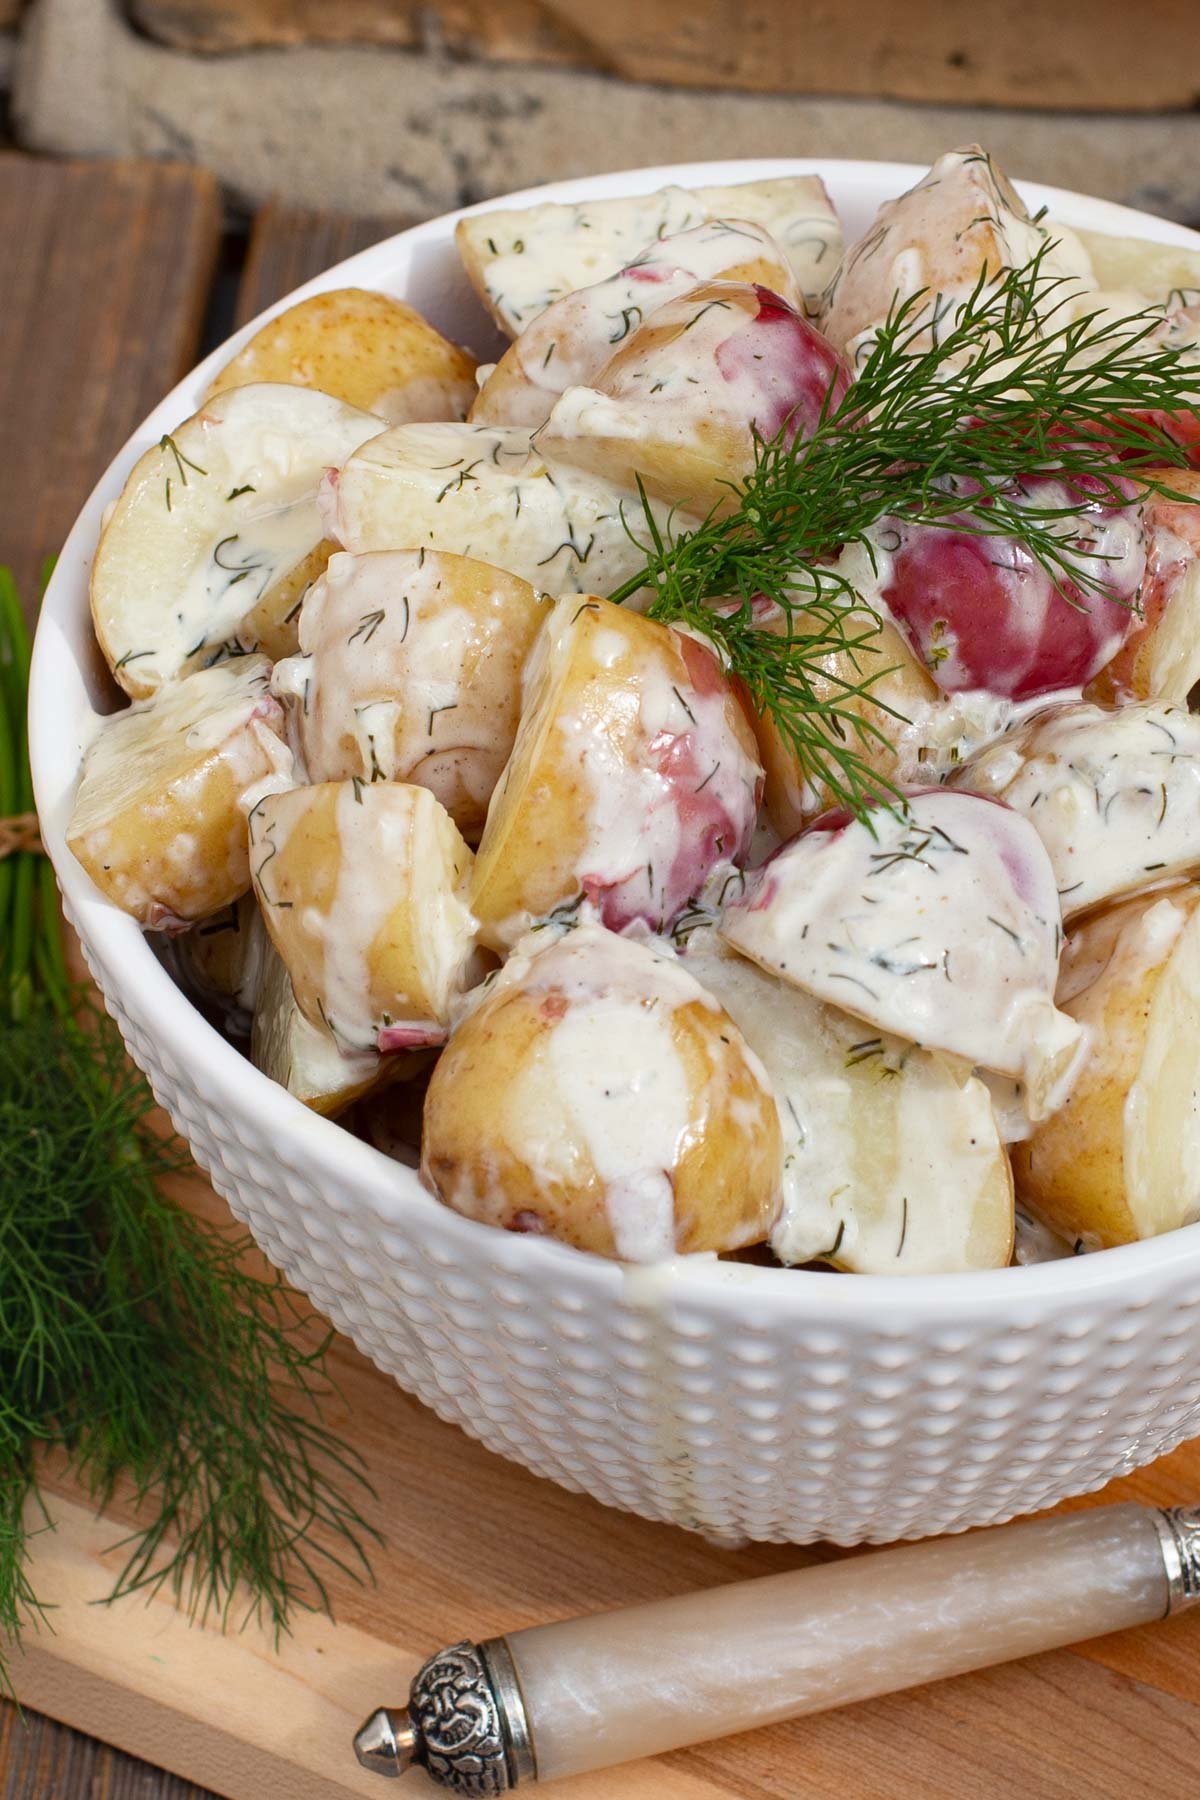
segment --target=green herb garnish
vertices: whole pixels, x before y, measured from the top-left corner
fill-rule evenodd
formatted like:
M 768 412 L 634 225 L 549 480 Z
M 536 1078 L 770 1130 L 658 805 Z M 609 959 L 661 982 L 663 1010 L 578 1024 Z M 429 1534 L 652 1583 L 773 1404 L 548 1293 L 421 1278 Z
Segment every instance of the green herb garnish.
M 150 1088 L 127 1058 L 116 1025 L 68 973 L 51 867 L 44 857 L 24 850 L 0 860 L 0 1686 L 4 1685 L 3 1647 L 41 1614 L 27 1571 L 30 1533 L 39 1529 L 38 1457 L 51 1446 L 64 1452 L 74 1478 L 101 1507 L 122 1487 L 138 1504 L 138 1522 L 122 1539 L 125 1560 L 111 1597 L 166 1585 L 191 1616 L 229 1618 L 233 1609 L 283 1630 L 294 1608 L 327 1607 L 323 1573 L 332 1566 L 367 1575 L 366 1550 L 377 1537 L 356 1503 L 368 1492 L 359 1459 L 320 1422 L 328 1328 L 316 1327 L 278 1275 L 259 1275 L 253 1245 L 177 1207 L 159 1184 L 191 1165 L 182 1144 L 155 1128 Z M 33 807 L 24 726 L 30 644 L 10 576 L 0 571 L 0 816 L 13 816 Z
M 867 348 L 855 381 L 841 400 L 830 390 L 813 434 L 790 443 L 788 429 L 756 443 L 754 469 L 697 528 L 662 533 L 644 494 L 647 564 L 611 596 L 618 602 L 651 588 L 650 617 L 689 625 L 711 637 L 758 712 L 772 719 L 806 779 L 862 818 L 890 785 L 869 762 L 867 753 L 887 737 L 879 722 L 856 707 L 884 674 L 878 619 L 835 560 L 851 545 L 877 564 L 872 529 L 891 519 L 1019 538 L 1061 589 L 1069 581 L 1084 594 L 1105 592 L 1106 564 L 1068 535 L 1079 506 L 1042 504 L 1026 491 L 1030 477 L 1049 474 L 1102 504 L 1121 505 L 1167 489 L 1148 470 L 1187 464 L 1189 454 L 1169 435 L 1161 416 L 1200 407 L 1200 367 L 1171 345 L 1150 341 L 1163 322 L 1155 309 L 1117 320 L 1098 315 L 1069 319 L 1066 283 L 1042 272 L 1049 242 L 1026 265 L 992 277 L 985 272 L 957 309 L 924 291 L 897 302 Z M 773 630 L 761 629 L 764 601 L 779 609 Z M 872 709 L 901 716 L 872 694 Z

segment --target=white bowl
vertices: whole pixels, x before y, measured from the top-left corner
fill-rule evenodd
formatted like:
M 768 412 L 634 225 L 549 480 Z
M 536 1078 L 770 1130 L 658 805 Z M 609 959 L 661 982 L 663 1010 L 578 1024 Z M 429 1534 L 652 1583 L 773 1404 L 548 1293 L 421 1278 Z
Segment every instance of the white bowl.
M 271 1259 L 360 1349 L 448 1420 L 539 1473 L 613 1505 L 716 1534 L 783 1540 L 879 1541 L 989 1524 L 1098 1487 L 1200 1431 L 1200 1224 L 1150 1242 L 1079 1259 L 1001 1272 L 910 1278 L 832 1276 L 692 1258 L 642 1272 L 462 1219 L 428 1196 L 414 1174 L 307 1109 L 253 1068 L 202 1019 L 164 972 L 135 924 L 101 896 L 64 846 L 64 827 L 97 686 L 86 582 L 102 515 L 138 455 L 197 407 L 210 376 L 262 321 L 254 321 L 183 381 L 141 427 L 101 479 L 69 537 L 42 608 L 32 671 L 31 750 L 42 833 L 93 972 L 134 1056 L 202 1166 Z M 359 283 L 408 299 L 449 334 L 490 353 L 494 340 L 452 250 L 453 214 L 355 255 L 297 293 Z M 660 168 L 568 181 L 509 199 L 569 200 L 814 171 L 824 174 L 850 237 L 922 171 L 906 165 L 777 160 Z M 1024 185 L 1025 198 L 1071 224 L 1196 246 L 1200 238 L 1161 220 L 1056 189 Z

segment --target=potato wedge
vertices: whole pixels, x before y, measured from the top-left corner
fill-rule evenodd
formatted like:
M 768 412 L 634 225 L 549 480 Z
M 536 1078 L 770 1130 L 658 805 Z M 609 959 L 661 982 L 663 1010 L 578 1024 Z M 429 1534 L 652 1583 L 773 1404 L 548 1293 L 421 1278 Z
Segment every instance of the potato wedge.
M 1072 932 L 1064 959 L 1061 1004 L 1087 1031 L 1087 1055 L 1062 1108 L 1012 1153 L 1019 1192 L 1058 1234 L 1087 1248 L 1106 1247 L 1156 1235 L 1200 1218 L 1200 1145 L 1196 1101 L 1200 1085 L 1200 897 L 1194 887 L 1142 897 L 1087 920 Z
M 208 917 L 235 902 L 249 887 L 248 837 L 243 802 L 259 781 L 291 772 L 291 756 L 282 739 L 283 710 L 268 692 L 270 666 L 264 657 L 247 656 L 196 673 L 103 722 L 87 751 L 67 833 L 69 847 L 103 893 L 147 927 L 168 929 Z
M 475 358 L 437 332 L 416 310 L 382 293 L 348 287 L 310 296 L 270 319 L 219 373 L 210 386 L 205 403 L 228 389 L 261 382 L 291 384 L 322 391 L 394 425 L 413 421 L 463 419 L 475 393 Z
M 333 1117 L 391 1077 L 400 1058 L 384 1056 L 374 1051 L 343 1053 L 325 1028 L 311 1024 L 297 1006 L 288 969 L 272 946 L 268 945 L 251 1033 L 251 1059 L 256 1066 L 312 1110 Z
M 480 211 L 458 222 L 456 243 L 471 283 L 501 329 L 514 339 L 557 298 L 616 274 L 649 245 L 714 219 L 746 220 L 765 229 L 785 254 L 802 293 L 815 301 L 837 265 L 841 250 L 841 229 L 821 179 L 814 176 L 791 176 L 692 191 L 672 186 L 647 195 L 572 204 L 545 203 L 529 207 Z
M 1078 228 L 1074 233 L 1088 255 L 1100 289 L 1127 290 L 1168 306 L 1184 306 L 1200 302 L 1200 251 L 1181 246 Z M 1050 227 L 1056 236 L 1063 228 L 1053 221 Z
M 788 263 L 764 229 L 741 220 L 712 220 L 649 245 L 630 265 L 608 279 L 562 296 L 529 324 L 486 377 L 468 415 L 473 422 L 528 426 L 532 429 L 544 423 L 559 395 L 570 387 L 589 386 L 622 340 L 662 305 L 685 294 L 699 282 L 712 279 L 763 285 L 800 310 L 804 301 Z
M 336 546 L 326 541 L 316 505 L 317 484 L 327 465 L 340 463 L 360 444 L 384 429 L 380 420 L 319 392 L 263 383 L 222 393 L 140 458 L 104 527 L 91 572 L 91 607 L 97 639 L 119 684 L 134 697 L 145 697 L 167 681 L 206 666 L 222 654 L 262 649 L 273 660 L 297 648 L 293 614 L 300 596 Z
M 557 401 L 535 442 L 547 456 L 617 484 L 633 485 L 636 480 L 661 500 L 703 515 L 737 505 L 731 486 L 753 472 L 759 440 L 812 435 L 826 411 L 849 388 L 849 373 L 817 328 L 767 290 L 746 284 L 716 281 L 701 283 L 655 310 L 645 324 L 635 328 L 594 377 L 594 386 L 569 388 Z
M 1077 235 L 1065 226 L 1034 222 L 1009 180 L 977 144 L 939 157 L 925 177 L 898 199 L 884 203 L 867 233 L 849 248 L 824 298 L 817 318 L 825 335 L 858 366 L 873 345 L 875 333 L 897 300 L 915 300 L 906 328 L 945 317 L 947 301 L 960 303 L 970 295 L 981 275 L 999 276 L 1005 269 L 1024 266 L 1043 249 L 1042 272 L 1048 277 L 1063 277 L 1081 291 L 1097 286 L 1089 258 Z M 1047 305 L 1060 304 L 1068 290 L 1062 284 L 1047 293 Z M 927 347 L 928 332 L 914 338 L 913 349 Z
M 1171 500 L 1155 493 L 1146 497 L 1143 512 L 1147 549 L 1146 572 L 1139 600 L 1140 615 L 1120 651 L 1090 683 L 1085 696 L 1100 703 L 1119 703 L 1130 699 L 1151 700 L 1186 709 L 1200 680 L 1200 472 L 1177 469 L 1149 471 L 1173 491 L 1191 496 L 1191 502 Z
M 641 501 L 620 488 L 573 468 L 552 463 L 532 445 L 528 429 L 449 424 L 406 425 L 386 433 L 325 478 L 321 508 L 331 535 L 350 552 L 425 548 L 471 557 L 506 570 L 547 593 L 612 592 L 646 563 L 646 553 L 629 533 L 647 541 Z M 655 509 L 660 528 L 665 532 L 670 509 L 664 505 Z M 673 529 L 680 530 L 691 521 L 677 514 Z
M 820 701 L 838 706 L 843 717 L 840 734 L 832 721 L 823 727 L 831 742 L 851 747 L 865 764 L 886 781 L 899 782 L 904 764 L 914 759 L 922 721 L 939 699 L 937 688 L 894 626 L 864 608 L 847 618 L 847 648 L 829 652 L 808 667 L 813 692 Z M 765 776 L 765 805 L 778 836 L 787 839 L 834 801 L 825 783 L 809 781 L 790 742 L 770 715 L 756 716 L 750 708 Z M 764 628 L 787 635 L 788 627 L 781 612 L 776 611 L 764 620 Z M 806 632 L 806 614 L 797 611 L 789 628 L 795 638 Z M 851 721 L 862 720 L 861 735 Z
M 453 1035 L 431 1078 L 425 1106 L 422 1175 L 443 1202 L 473 1219 L 512 1230 L 548 1234 L 580 1249 L 633 1262 L 653 1262 L 688 1252 L 729 1250 L 762 1240 L 773 1224 L 780 1200 L 781 1154 L 778 1111 L 760 1066 L 731 1020 L 670 953 L 584 923 L 540 948 L 538 935 L 523 943 Z
M 188 991 L 209 1009 L 217 1013 L 235 1035 L 246 1036 L 255 1009 L 269 942 L 253 892 L 248 893 L 178 937 L 175 947 L 180 977 Z
M 636 919 L 667 926 L 718 864 L 745 856 L 754 831 L 761 778 L 752 732 L 714 653 L 695 638 L 603 600 L 559 600 L 530 655 L 521 720 L 512 754 L 492 801 L 475 865 L 471 902 L 484 944 L 506 949 L 535 921 L 587 899 L 598 907 L 605 923 L 618 929 Z
M 714 931 L 701 929 L 689 935 L 682 965 L 723 1005 L 767 1070 L 778 1103 L 784 1150 L 783 1207 L 770 1238 L 773 1251 L 787 1265 L 822 1260 L 857 1274 L 924 1274 L 1007 1266 L 1015 1232 L 1012 1177 L 986 1087 L 959 1060 L 921 1050 L 893 1036 L 865 1032 L 860 1022 L 773 977 L 726 946 Z
M 291 700 L 293 732 L 309 779 L 315 783 L 359 777 L 410 782 L 430 789 L 468 839 L 477 839 L 517 731 L 523 665 L 551 603 L 527 583 L 487 564 L 441 552 L 404 550 L 335 555 L 305 598 L 298 623 L 303 654 L 275 665 L 273 692 Z
M 474 951 L 474 924 L 464 900 L 473 857 L 449 817 L 426 789 L 399 783 L 369 784 L 356 780 L 296 788 L 267 795 L 249 813 L 251 872 L 268 931 L 290 974 L 296 1000 L 307 1021 L 330 1032 L 341 1050 L 356 1053 L 423 1047 L 443 1040 L 452 998 L 466 985 Z
M 876 806 L 865 821 L 830 813 L 784 846 L 746 880 L 745 893 L 726 907 L 719 930 L 732 947 L 790 983 L 888 1033 L 1025 1082 L 1031 1119 L 1051 1111 L 1079 1052 L 1080 1028 L 1053 1005 L 1062 932 L 1050 859 L 1032 825 L 1018 814 L 976 795 L 940 788 L 909 794 L 907 816 Z
M 996 798 L 1028 819 L 1043 841 L 1053 869 L 1063 918 L 1068 921 L 1111 899 L 1178 879 L 1200 868 L 1200 719 L 1179 709 L 1138 702 L 1110 709 L 1078 702 L 1045 710 L 959 765 L 953 784 Z

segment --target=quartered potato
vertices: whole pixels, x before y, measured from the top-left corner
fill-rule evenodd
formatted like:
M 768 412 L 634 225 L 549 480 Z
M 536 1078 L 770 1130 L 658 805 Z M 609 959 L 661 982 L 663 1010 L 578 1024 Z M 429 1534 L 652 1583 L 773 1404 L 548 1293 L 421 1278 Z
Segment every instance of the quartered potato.
M 587 386 L 566 389 L 537 435 L 537 446 L 548 456 L 620 485 L 638 478 L 650 494 L 703 515 L 735 506 L 732 486 L 753 472 L 760 441 L 810 436 L 849 388 L 849 375 L 831 346 L 803 316 L 765 288 L 726 281 L 702 282 L 654 311 L 646 323 L 633 329 Z
M 477 838 L 517 731 L 523 664 L 551 603 L 522 580 L 487 564 L 439 551 L 398 550 L 336 555 L 305 597 L 298 624 L 303 654 L 275 665 L 273 691 L 291 702 L 294 735 L 309 779 L 317 783 L 358 777 L 415 783 L 432 791 L 467 838 Z
M 730 1250 L 763 1240 L 774 1222 L 780 1200 L 781 1150 L 777 1109 L 761 1067 L 730 1018 L 669 952 L 583 923 L 540 948 L 537 933 L 523 942 L 449 1041 L 431 1079 L 425 1106 L 422 1171 L 425 1182 L 454 1211 L 509 1230 L 549 1235 L 583 1250 L 632 1262 L 652 1262 L 689 1252 Z
M 954 784 L 993 796 L 1028 819 L 1042 840 L 1054 872 L 1063 918 L 1069 920 L 1110 899 L 1176 879 L 1200 868 L 1200 719 L 1178 709 L 1143 702 L 1109 709 L 1077 702 L 1045 710 L 964 762 L 955 773 Z
M 1200 1218 L 1200 897 L 1189 887 L 1161 896 L 1143 896 L 1087 920 L 1072 932 L 1063 961 L 1060 1003 L 1086 1030 L 1087 1054 L 1061 1110 L 1041 1125 L 1027 1143 L 1013 1147 L 1018 1190 L 1059 1235 L 1093 1248 L 1125 1243 L 1171 1230 Z
M 343 1052 L 324 1026 L 311 1024 L 297 1006 L 288 969 L 274 948 L 268 945 L 251 1033 L 251 1059 L 256 1066 L 312 1110 L 332 1117 L 391 1077 L 400 1058 L 382 1056 L 377 1051 Z
M 781 251 L 762 227 L 739 220 L 712 220 L 649 245 L 627 267 L 603 281 L 558 298 L 525 328 L 485 379 L 468 415 L 473 422 L 536 426 L 544 423 L 560 393 L 573 386 L 589 386 L 622 341 L 662 305 L 683 295 L 699 282 L 713 279 L 766 286 L 795 308 L 803 308 L 803 297 Z
M 313 295 L 270 319 L 219 373 L 211 385 L 206 400 L 230 388 L 261 382 L 297 385 L 330 394 L 393 425 L 415 420 L 463 419 L 475 393 L 475 360 L 464 350 L 444 338 L 412 308 L 381 293 L 351 287 Z
M 719 929 L 729 944 L 778 977 L 884 1031 L 1024 1082 L 1028 1115 L 1036 1120 L 1052 1109 L 1079 1053 L 1080 1028 L 1053 1005 L 1062 933 L 1051 860 L 1029 820 L 986 798 L 940 788 L 908 794 L 906 814 L 877 805 L 861 822 L 841 813 L 828 814 L 780 849 L 747 879 L 744 894 L 727 906 Z
M 845 718 L 840 727 L 831 719 L 821 725 L 831 744 L 845 745 L 886 782 L 898 783 L 902 766 L 910 753 L 907 742 L 938 698 L 937 688 L 894 627 L 864 607 L 846 616 L 846 647 L 826 652 L 807 665 L 813 694 L 820 702 L 838 706 Z M 773 827 L 786 839 L 833 801 L 823 782 L 814 784 L 801 767 L 795 749 L 770 715 L 753 716 L 754 729 L 765 774 L 765 803 Z M 764 628 L 799 639 L 820 627 L 804 610 L 796 610 L 789 626 L 781 610 L 764 621 Z M 862 732 L 852 723 L 861 720 Z
M 321 507 L 330 533 L 349 551 L 422 548 L 445 551 L 493 564 L 552 594 L 592 591 L 611 593 L 645 565 L 649 540 L 641 501 L 618 486 L 571 467 L 555 464 L 533 445 L 528 429 L 451 424 L 417 424 L 389 430 L 326 477 Z M 655 508 L 659 529 L 667 532 L 669 507 Z M 693 521 L 676 514 L 676 531 Z
M 667 926 L 718 864 L 745 856 L 754 830 L 761 776 L 751 729 L 713 651 L 698 639 L 599 599 L 558 601 L 530 655 L 519 731 L 505 773 L 492 799 L 475 866 L 471 903 L 484 943 L 500 950 L 511 944 L 535 921 L 587 900 L 598 907 L 605 923 L 617 929 L 636 919 Z
M 1116 704 L 1130 699 L 1154 700 L 1170 706 L 1187 707 L 1200 680 L 1200 472 L 1169 468 L 1147 472 L 1149 477 L 1191 500 L 1172 500 L 1160 494 L 1148 494 L 1142 510 L 1146 545 L 1146 569 L 1138 603 L 1138 615 L 1122 648 L 1088 685 L 1087 698 Z
M 819 318 L 824 334 L 857 365 L 872 349 L 876 329 L 885 321 L 896 300 L 914 299 L 905 329 L 945 316 L 946 302 L 962 304 L 984 273 L 996 278 L 1007 268 L 1022 267 L 1047 245 L 1040 268 L 1047 278 L 1064 277 L 1080 291 L 1097 286 L 1087 253 L 1072 230 L 1033 221 L 1015 189 L 982 148 L 974 144 L 942 156 L 912 189 L 881 207 L 872 227 L 850 247 L 826 295 Z M 1047 292 L 1047 306 L 1060 305 L 1068 289 L 1061 285 Z M 927 332 L 912 347 L 924 348 L 929 341 Z
M 728 948 L 714 932 L 700 929 L 689 937 L 682 964 L 723 1005 L 763 1063 L 777 1099 L 783 1139 L 783 1207 L 769 1240 L 775 1253 L 786 1265 L 823 1260 L 848 1271 L 873 1274 L 928 1274 L 1007 1266 L 1011 1254 L 1014 1225 L 1012 1177 L 986 1086 L 961 1061 L 918 1049 L 894 1036 L 866 1031 L 859 1021 L 778 980 Z
M 459 221 L 455 238 L 468 276 L 499 327 L 515 339 L 557 298 L 615 275 L 648 246 L 712 220 L 737 219 L 762 227 L 780 247 L 803 294 L 815 301 L 836 268 L 841 250 L 841 229 L 821 179 L 814 176 L 791 176 L 692 191 L 672 186 L 647 195 L 572 204 L 551 203 L 478 212 Z
M 87 751 L 66 839 L 73 853 L 106 896 L 147 926 L 169 928 L 204 919 L 235 902 L 249 887 L 247 828 L 242 805 L 251 789 L 269 776 L 289 777 L 292 757 L 282 740 L 283 710 L 268 690 L 270 667 L 265 658 L 250 655 L 193 674 L 104 721 Z
M 358 779 L 296 788 L 264 797 L 249 814 L 251 865 L 255 889 L 271 939 L 289 971 L 297 1004 L 309 1022 L 330 1032 L 343 1052 L 420 1048 L 443 1039 L 452 999 L 466 984 L 474 950 L 474 924 L 464 899 L 473 857 L 447 813 L 426 789 L 399 783 L 368 784 Z
M 97 638 L 118 682 L 135 698 L 151 694 L 164 682 L 206 666 L 222 655 L 261 649 L 273 659 L 296 649 L 295 616 L 303 590 L 324 566 L 334 545 L 326 541 L 315 500 L 321 474 L 383 428 L 381 420 L 325 394 L 286 385 L 259 384 L 222 392 L 139 459 L 102 533 L 91 576 L 91 607 Z
M 1082 229 L 1074 232 L 1089 257 L 1097 281 L 1101 290 L 1126 290 L 1171 308 L 1200 302 L 1200 251 L 1182 246 Z M 1056 237 L 1064 229 L 1054 222 L 1050 227 Z

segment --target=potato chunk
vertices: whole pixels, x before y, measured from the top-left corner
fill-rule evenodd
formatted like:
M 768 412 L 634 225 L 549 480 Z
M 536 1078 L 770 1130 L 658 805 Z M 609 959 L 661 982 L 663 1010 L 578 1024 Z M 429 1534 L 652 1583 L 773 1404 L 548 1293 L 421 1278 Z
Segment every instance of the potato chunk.
M 943 155 L 911 190 L 882 205 L 873 226 L 848 251 L 826 295 L 820 321 L 824 333 L 858 365 L 873 347 L 875 334 L 896 301 L 913 300 L 913 308 L 906 317 L 907 331 L 927 320 L 930 329 L 914 340 L 913 349 L 926 348 L 935 325 L 969 297 L 983 275 L 995 280 L 1008 268 L 1021 267 L 1042 251 L 1041 272 L 1048 278 L 1062 278 L 1080 292 L 1097 286 L 1088 256 L 1075 234 L 1064 226 L 1034 222 L 1012 184 L 978 145 L 970 145 Z M 1068 289 L 1062 284 L 1047 292 L 1046 306 L 1060 305 Z
M 191 675 L 104 721 L 86 754 L 67 835 L 72 852 L 107 896 L 146 926 L 167 928 L 203 919 L 236 901 L 250 886 L 247 829 L 242 804 L 250 790 L 265 777 L 290 773 L 291 757 L 281 737 L 284 711 L 268 692 L 270 666 L 264 657 L 246 656 Z
M 446 812 L 426 789 L 399 783 L 368 784 L 355 780 L 292 789 L 264 797 L 250 812 L 251 867 L 257 895 L 273 944 L 289 970 L 297 1003 L 309 1022 L 330 1032 L 341 1050 L 357 1053 L 418 1047 L 443 1040 L 452 999 L 466 983 L 474 949 L 474 924 L 464 900 L 472 856 Z
M 1012 1178 L 987 1089 L 960 1061 L 918 1049 L 896 1037 L 868 1031 L 858 1021 L 771 976 L 724 945 L 711 929 L 690 934 L 682 964 L 722 1004 L 763 1062 L 778 1101 L 783 1140 L 783 1207 L 769 1240 L 776 1255 L 787 1265 L 822 1260 L 849 1271 L 872 1274 L 925 1274 L 1005 1267 L 1010 1259 L 1014 1229 Z
M 1143 896 L 1088 919 L 1072 933 L 1064 956 L 1060 1003 L 1087 1031 L 1087 1056 L 1063 1107 L 1012 1153 L 1019 1192 L 1060 1236 L 1092 1248 L 1132 1242 L 1200 1219 L 1200 1132 L 1196 1098 L 1200 1085 L 1200 896 L 1194 887 L 1159 896 Z
M 422 548 L 451 552 L 495 565 L 554 595 L 594 590 L 608 595 L 644 566 L 648 539 L 642 503 L 622 488 L 574 468 L 551 462 L 533 446 L 528 429 L 448 424 L 403 425 L 384 434 L 327 477 L 322 494 L 322 509 L 330 534 L 349 551 Z M 661 531 L 667 531 L 669 507 L 655 509 Z M 690 522 L 677 513 L 673 529 L 682 530 Z
M 97 638 L 118 682 L 134 697 L 144 697 L 166 681 L 204 666 L 222 652 L 262 650 L 274 659 L 296 649 L 294 613 L 304 588 L 320 571 L 331 552 L 316 507 L 317 484 L 326 466 L 341 463 L 359 444 L 383 430 L 383 421 L 321 393 L 277 384 L 258 384 L 221 393 L 139 459 L 103 531 L 91 572 L 91 606 Z
M 807 319 L 765 288 L 721 280 L 701 283 L 653 311 L 646 322 L 632 330 L 587 386 L 569 388 L 558 398 L 536 443 L 547 456 L 627 487 L 639 479 L 649 494 L 702 515 L 737 504 L 732 487 L 752 473 L 760 440 L 809 438 L 849 388 L 849 375 L 833 348 Z
M 653 925 L 669 924 L 719 863 L 737 861 L 747 852 L 755 825 L 761 774 L 749 725 L 712 649 L 691 636 L 601 600 L 559 600 L 530 656 L 520 728 L 503 778 L 493 797 L 477 858 L 471 902 L 484 942 L 497 949 L 510 945 L 536 920 L 589 899 L 613 929 L 639 918 Z
M 558 396 L 571 386 L 589 386 L 622 341 L 665 303 L 676 299 L 704 280 L 762 284 L 798 310 L 804 304 L 794 277 L 776 244 L 762 228 L 740 220 L 712 220 L 649 245 L 626 267 L 605 280 L 562 296 L 529 324 L 487 376 L 470 410 L 471 421 L 537 427 L 545 422 Z
M 336 555 L 305 597 L 298 624 L 303 654 L 275 666 L 274 693 L 291 699 L 293 727 L 309 780 L 319 782 L 361 777 L 411 782 L 430 789 L 469 839 L 478 839 L 490 797 L 513 745 L 519 715 L 522 667 L 550 603 L 529 584 L 492 566 L 448 553 L 402 550 Z
M 1146 542 L 1146 570 L 1138 605 L 1139 614 L 1122 648 L 1088 685 L 1087 699 L 1117 703 L 1131 699 L 1154 700 L 1170 706 L 1187 707 L 1200 680 L 1200 472 L 1170 468 L 1149 472 L 1175 492 L 1190 496 L 1190 500 L 1171 500 L 1160 494 L 1149 494 L 1142 507 Z
M 378 1086 L 400 1059 L 371 1051 L 343 1053 L 325 1027 L 311 1024 L 297 1006 L 288 970 L 277 952 L 268 944 L 251 1033 L 251 1059 L 257 1067 L 312 1110 L 332 1117 Z
M 260 382 L 282 383 L 320 390 L 394 425 L 413 421 L 463 419 L 475 393 L 475 358 L 444 338 L 415 309 L 382 293 L 349 287 L 313 295 L 270 319 L 215 377 L 205 400 L 227 389 Z
M 569 204 L 550 203 L 477 212 L 458 222 L 456 242 L 470 281 L 502 330 L 515 339 L 557 298 L 616 274 L 648 246 L 710 220 L 732 218 L 762 226 L 783 250 L 802 293 L 814 302 L 838 263 L 842 237 L 834 209 L 819 176 L 789 176 L 693 191 L 671 186 L 649 194 Z
M 697 1250 L 729 1250 L 762 1240 L 774 1221 L 780 1198 L 780 1130 L 775 1103 L 760 1065 L 727 1015 L 667 950 L 620 938 L 595 925 L 581 924 L 540 949 L 538 933 L 522 944 L 451 1039 L 432 1076 L 425 1106 L 422 1174 L 443 1202 L 474 1219 L 516 1231 L 545 1233 L 584 1250 L 633 1262 L 650 1262 Z

